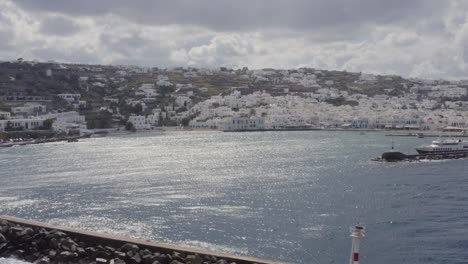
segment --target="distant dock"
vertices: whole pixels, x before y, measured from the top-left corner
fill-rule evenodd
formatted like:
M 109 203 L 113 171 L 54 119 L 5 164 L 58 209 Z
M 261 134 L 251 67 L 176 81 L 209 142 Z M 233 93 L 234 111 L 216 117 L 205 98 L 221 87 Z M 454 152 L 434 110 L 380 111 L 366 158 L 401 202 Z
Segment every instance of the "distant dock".
M 468 158 L 468 153 L 460 153 L 456 154 L 452 153 L 425 154 L 405 154 L 401 152 L 385 152 L 379 157 L 373 160 L 378 161 L 396 162 L 401 161 L 407 161 L 430 160 L 434 160 L 455 159 L 461 159 Z
M 431 131 L 427 132 L 423 132 L 425 133 L 420 132 L 416 133 L 406 132 L 407 133 L 399 132 L 394 132 L 387 134 L 385 134 L 385 136 L 396 137 L 422 137 L 420 138 L 429 137 L 448 137 L 452 138 L 456 137 L 468 137 L 468 134 L 459 133 L 455 132 L 438 132 Z

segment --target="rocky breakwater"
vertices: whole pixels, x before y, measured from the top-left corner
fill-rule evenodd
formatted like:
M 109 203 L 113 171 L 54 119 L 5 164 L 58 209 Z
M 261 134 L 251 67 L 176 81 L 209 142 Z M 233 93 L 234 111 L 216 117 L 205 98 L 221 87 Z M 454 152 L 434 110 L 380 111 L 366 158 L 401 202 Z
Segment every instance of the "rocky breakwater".
M 106 235 L 92 236 L 91 232 L 83 231 L 70 232 L 44 227 L 18 223 L 2 219 L 0 222 L 0 257 L 14 258 L 33 263 L 44 264 L 61 263 L 77 263 L 81 264 L 90 263 L 103 263 L 122 264 L 126 263 L 141 264 L 250 264 L 272 263 L 270 262 L 256 262 L 243 259 L 236 259 L 229 256 L 225 258 L 211 254 L 207 254 L 191 251 L 177 251 L 167 247 L 159 248 L 157 244 L 153 245 L 148 242 L 142 241 L 143 244 L 125 242 L 125 239 L 115 239 L 111 236 Z

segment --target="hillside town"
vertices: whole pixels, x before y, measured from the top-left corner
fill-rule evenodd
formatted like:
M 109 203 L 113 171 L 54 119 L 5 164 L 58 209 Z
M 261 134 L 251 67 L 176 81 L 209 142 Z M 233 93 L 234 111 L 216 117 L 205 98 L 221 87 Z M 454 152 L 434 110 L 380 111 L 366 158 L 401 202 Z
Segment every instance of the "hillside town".
M 228 131 L 304 129 L 382 129 L 405 130 L 454 131 L 465 132 L 468 128 L 468 81 L 406 79 L 399 76 L 387 76 L 339 71 L 331 71 L 307 68 L 285 70 L 279 69 L 232 69 L 223 67 L 216 69 L 190 68 L 177 68 L 165 69 L 130 66 L 85 65 L 18 60 L 0 63 L 0 133 L 49 130 L 66 134 L 75 133 L 81 134 L 102 131 L 137 131 L 167 128 L 204 129 Z

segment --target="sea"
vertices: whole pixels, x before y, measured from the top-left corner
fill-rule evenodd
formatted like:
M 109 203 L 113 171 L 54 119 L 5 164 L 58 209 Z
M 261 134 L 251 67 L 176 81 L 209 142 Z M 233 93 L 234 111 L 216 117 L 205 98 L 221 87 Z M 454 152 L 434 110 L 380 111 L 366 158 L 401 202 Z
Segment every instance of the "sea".
M 392 137 L 376 132 L 322 131 L 255 132 L 232 133 L 188 131 L 184 132 L 156 132 L 110 135 L 106 137 L 84 139 L 74 143 L 61 142 L 0 149 L 0 214 L 41 221 L 53 224 L 182 245 L 197 248 L 299 264 L 348 263 L 351 249 L 350 227 L 359 223 L 365 226 L 366 237 L 361 240 L 361 263 L 451 263 L 468 263 L 468 163 L 467 159 L 389 163 L 371 160 L 392 148 L 407 153 L 415 153 L 415 147 L 429 142 L 435 138 Z

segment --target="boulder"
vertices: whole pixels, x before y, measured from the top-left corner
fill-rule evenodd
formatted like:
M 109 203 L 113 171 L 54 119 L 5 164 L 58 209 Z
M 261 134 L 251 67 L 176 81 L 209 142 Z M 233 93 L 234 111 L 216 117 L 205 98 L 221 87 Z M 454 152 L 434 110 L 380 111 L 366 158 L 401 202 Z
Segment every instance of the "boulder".
M 135 255 L 134 256 L 130 258 L 130 263 L 135 264 L 143 263 L 142 262 L 142 261 L 141 257 L 139 253 L 135 253 Z
M 50 264 L 50 259 L 48 257 L 44 257 L 40 259 L 35 261 L 34 264 Z
M 159 256 L 156 256 L 157 261 L 158 261 L 162 264 L 169 264 L 170 261 L 168 256 L 164 254 L 160 254 Z
M 57 255 L 57 251 L 55 250 L 51 250 L 48 252 L 48 256 L 51 258 L 55 258 Z
M 7 240 L 4 235 L 0 233 L 0 243 L 4 243 L 8 241 Z
M 135 253 L 139 251 L 139 247 L 137 245 L 129 243 L 125 243 L 127 244 L 124 244 L 121 248 L 123 252 L 133 251 L 131 252 Z
M 97 258 L 96 257 L 95 262 L 99 264 L 103 264 L 108 262 L 107 259 L 101 258 Z
M 190 264 L 202 264 L 203 262 L 203 258 L 197 254 L 193 255 L 188 255 L 186 258 L 186 262 Z
M 145 264 L 152 264 L 155 260 L 156 262 L 157 258 L 151 254 L 147 254 L 143 256 L 142 257 L 142 262 Z
M 119 258 L 115 258 L 114 260 L 113 258 L 114 264 L 125 264 L 127 263 L 123 260 Z
M 126 254 L 124 252 L 118 251 L 114 251 L 113 253 L 115 257 L 119 258 L 123 258 L 122 259 L 126 257 Z

